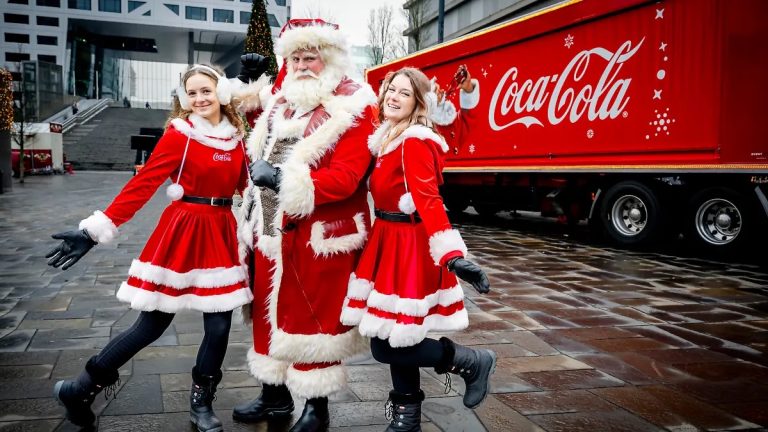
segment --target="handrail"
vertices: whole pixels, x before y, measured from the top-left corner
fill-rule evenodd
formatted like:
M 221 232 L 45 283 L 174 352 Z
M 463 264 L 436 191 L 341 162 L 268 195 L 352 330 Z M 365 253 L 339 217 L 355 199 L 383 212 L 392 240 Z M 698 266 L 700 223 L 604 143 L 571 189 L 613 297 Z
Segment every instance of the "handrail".
M 62 124 L 62 133 L 66 133 L 77 125 L 86 123 L 105 109 L 106 109 L 113 100 L 109 98 L 105 98 L 83 110 L 79 113 L 66 119 Z

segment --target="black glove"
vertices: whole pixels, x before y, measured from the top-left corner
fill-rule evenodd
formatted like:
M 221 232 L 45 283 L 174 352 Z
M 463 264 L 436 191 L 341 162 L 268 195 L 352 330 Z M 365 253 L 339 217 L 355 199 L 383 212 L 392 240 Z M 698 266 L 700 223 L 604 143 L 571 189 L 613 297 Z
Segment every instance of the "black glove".
M 256 160 L 249 165 L 249 171 L 251 179 L 256 186 L 265 187 L 269 188 L 277 192 L 279 191 L 279 185 L 281 177 L 281 172 L 279 168 L 275 167 L 265 160 Z
M 237 78 L 241 81 L 247 84 L 251 81 L 255 81 L 266 71 L 269 66 L 269 59 L 257 53 L 247 53 L 241 56 L 241 71 Z
M 84 256 L 93 246 L 97 244 L 87 233 L 84 229 L 63 232 L 52 235 L 52 239 L 63 240 L 61 244 L 50 251 L 45 257 L 50 258 L 47 264 L 56 267 L 62 266 L 62 270 L 67 270 Z
M 490 288 L 490 283 L 484 271 L 479 266 L 472 262 L 463 258 L 457 257 L 449 260 L 447 264 L 447 268 L 463 280 L 470 283 L 478 293 L 484 294 L 489 292 Z

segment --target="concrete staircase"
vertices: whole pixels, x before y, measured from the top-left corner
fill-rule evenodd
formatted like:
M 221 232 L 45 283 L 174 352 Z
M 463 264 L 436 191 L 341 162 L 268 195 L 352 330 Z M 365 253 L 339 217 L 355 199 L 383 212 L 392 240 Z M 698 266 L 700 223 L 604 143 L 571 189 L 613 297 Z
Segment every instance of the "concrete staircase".
M 128 171 L 133 171 L 135 156 L 135 150 L 130 150 L 130 136 L 139 133 L 139 129 L 143 127 L 162 128 L 170 112 L 162 110 L 135 108 L 109 107 L 100 113 L 87 123 L 77 126 L 65 134 L 63 138 L 63 148 L 66 160 L 72 164 L 75 170 Z

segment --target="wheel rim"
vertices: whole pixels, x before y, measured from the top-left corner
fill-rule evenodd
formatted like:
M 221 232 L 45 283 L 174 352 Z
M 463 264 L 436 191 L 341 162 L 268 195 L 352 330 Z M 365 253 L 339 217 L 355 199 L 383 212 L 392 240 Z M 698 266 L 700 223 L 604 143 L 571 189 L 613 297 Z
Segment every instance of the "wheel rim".
M 719 198 L 715 198 L 702 203 L 697 210 L 695 222 L 697 231 L 700 237 L 706 242 L 713 245 L 724 245 L 733 242 L 738 236 L 742 226 L 742 216 L 737 206 L 733 203 L 725 199 Z
M 634 195 L 624 195 L 617 199 L 612 206 L 611 215 L 612 224 L 615 230 L 623 236 L 632 237 L 637 235 L 645 229 L 648 219 L 647 207 L 642 199 Z

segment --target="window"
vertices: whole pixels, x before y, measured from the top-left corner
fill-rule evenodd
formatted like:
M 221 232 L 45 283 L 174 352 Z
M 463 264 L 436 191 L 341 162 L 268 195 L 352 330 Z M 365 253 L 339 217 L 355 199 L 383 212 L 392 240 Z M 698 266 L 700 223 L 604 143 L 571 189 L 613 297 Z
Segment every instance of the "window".
M 91 10 L 91 0 L 68 0 L 68 8 L 70 9 L 87 10 Z
M 165 4 L 166 7 L 177 15 L 179 15 L 180 11 L 179 12 L 179 7 L 178 5 L 170 4 Z
M 60 0 L 36 0 L 36 4 L 37 6 L 56 7 L 60 7 Z
M 121 13 L 121 0 L 99 0 L 99 11 L 106 12 L 110 12 Z
M 55 36 L 48 36 L 38 35 L 37 38 L 37 43 L 41 45 L 57 45 L 58 43 L 58 38 Z
M 38 60 L 41 61 L 51 63 L 56 63 L 56 56 L 54 55 L 47 55 L 39 54 L 38 56 Z
M 37 24 L 43 26 L 51 26 L 58 27 L 59 23 L 59 19 L 55 17 L 54 17 L 37 16 Z
M 5 33 L 5 42 L 18 43 L 29 43 L 30 39 L 28 34 Z
M 9 62 L 16 62 L 30 60 L 30 56 L 28 53 L 24 53 L 6 52 L 5 57 L 6 61 Z
M 128 0 L 128 11 L 129 13 L 142 6 L 147 2 L 141 1 Z
M 186 19 L 194 20 L 207 21 L 207 12 L 206 8 L 201 7 L 185 6 L 185 15 Z
M 143 14 L 141 15 L 144 16 L 151 16 L 151 10 L 152 9 L 148 10 Z
M 8 3 L 11 4 L 22 4 L 26 5 L 28 4 L 28 0 L 8 0 Z
M 29 17 L 26 15 L 15 14 L 5 13 L 4 16 L 4 21 L 7 23 L 12 23 L 29 24 Z
M 213 21 L 215 22 L 234 23 L 234 12 L 231 10 L 213 9 Z
M 276 5 L 281 6 L 286 6 L 286 1 L 284 0 L 276 0 Z
M 281 25 L 273 14 L 267 14 L 268 22 L 271 27 L 281 27 Z
M 240 12 L 240 24 L 249 24 L 251 16 L 251 12 L 241 11 Z

